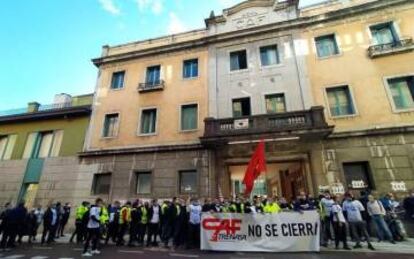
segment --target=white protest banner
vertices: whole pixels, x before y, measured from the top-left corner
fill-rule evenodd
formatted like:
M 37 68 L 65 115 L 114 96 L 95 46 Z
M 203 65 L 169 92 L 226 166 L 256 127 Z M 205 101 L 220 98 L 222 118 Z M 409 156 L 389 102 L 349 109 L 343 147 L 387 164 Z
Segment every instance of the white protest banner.
M 315 211 L 305 211 L 304 213 L 292 212 L 284 212 L 276 214 L 248 214 L 226 213 L 203 213 L 201 224 L 201 250 L 228 251 L 250 251 L 273 252 L 287 252 L 316 251 L 320 250 L 319 230 L 320 222 L 319 214 Z

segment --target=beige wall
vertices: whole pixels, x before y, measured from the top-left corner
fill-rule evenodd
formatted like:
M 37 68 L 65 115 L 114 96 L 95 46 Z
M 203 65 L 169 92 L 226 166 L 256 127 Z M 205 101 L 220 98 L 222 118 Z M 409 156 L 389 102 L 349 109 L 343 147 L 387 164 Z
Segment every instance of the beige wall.
M 203 120 L 207 115 L 207 49 L 192 49 L 176 53 L 172 53 L 110 64 L 103 65 L 98 80 L 98 86 L 92 119 L 88 150 L 123 147 L 146 146 L 164 144 L 194 143 L 198 141 L 198 137 L 202 135 L 204 126 Z M 161 64 L 161 79 L 165 80 L 165 86 L 164 90 L 152 92 L 138 93 L 137 88 L 139 83 L 145 82 L 146 67 Z M 138 131 L 140 110 L 147 107 L 158 107 L 157 134 L 153 136 L 138 136 Z M 198 130 L 189 132 L 180 132 L 180 104 L 198 103 Z M 120 112 L 120 123 L 118 136 L 114 138 L 101 138 L 105 113 Z M 183 59 L 199 58 L 199 77 L 195 79 L 182 79 Z M 113 71 L 126 70 L 124 88 L 120 90 L 113 90 L 109 89 Z
M 316 105 L 322 105 L 329 107 L 326 99 L 325 88 L 331 86 L 346 84 L 350 87 L 357 113 L 355 116 L 333 119 L 329 114 L 328 109 L 325 110 L 330 124 L 336 126 L 334 131 L 343 131 L 404 125 L 414 123 L 414 112 L 394 112 L 392 108 L 392 101 L 386 90 L 386 85 L 384 81 L 386 77 L 409 74 L 414 75 L 414 52 L 399 54 L 371 59 L 367 55 L 367 48 L 372 44 L 368 27 L 379 22 L 395 21 L 400 37 L 414 37 L 414 5 L 402 7 L 392 8 L 372 14 L 366 14 L 362 16 L 345 19 L 341 21 L 311 27 L 304 34 L 309 52 L 307 56 L 307 66 L 313 94 Z M 335 33 L 340 50 L 340 55 L 321 59 L 317 57 L 313 37 Z

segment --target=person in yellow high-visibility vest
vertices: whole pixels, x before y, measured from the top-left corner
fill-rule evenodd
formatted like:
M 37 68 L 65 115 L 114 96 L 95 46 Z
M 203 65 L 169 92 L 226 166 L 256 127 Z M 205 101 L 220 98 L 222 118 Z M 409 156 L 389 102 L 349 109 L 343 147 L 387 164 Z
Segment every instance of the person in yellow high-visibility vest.
M 119 222 L 119 233 L 117 242 L 117 246 L 120 246 L 124 244 L 124 236 L 128 228 L 131 221 L 131 202 L 128 201 L 121 209 L 120 211 Z
M 138 226 L 138 243 L 141 245 L 145 244 L 144 243 L 144 238 L 147 231 L 148 217 L 149 207 L 149 203 L 147 202 L 146 201 L 143 205 L 141 202 L 141 206 L 138 209 L 140 216 L 140 220 Z
M 266 204 L 263 209 L 264 211 L 264 213 L 275 214 L 275 213 L 279 213 L 281 210 L 280 206 L 278 205 L 276 201 L 275 202 L 272 198 L 268 198 Z
M 76 209 L 76 213 L 75 230 L 70 239 L 70 243 L 72 243 L 75 236 L 76 234 L 76 241 L 77 243 L 81 243 L 86 237 L 86 229 L 84 228 L 83 219 L 85 214 L 89 209 L 89 202 L 85 201 L 83 201 L 81 205 Z

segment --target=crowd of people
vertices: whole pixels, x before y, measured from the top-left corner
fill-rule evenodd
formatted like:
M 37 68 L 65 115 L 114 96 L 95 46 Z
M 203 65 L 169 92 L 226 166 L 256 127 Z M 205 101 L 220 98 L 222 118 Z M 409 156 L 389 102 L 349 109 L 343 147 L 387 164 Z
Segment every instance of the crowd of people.
M 337 250 L 342 242 L 344 249 L 349 250 L 348 240 L 352 239 L 355 243 L 354 249 L 361 248 L 361 243 L 366 241 L 368 249 L 375 250 L 371 242 L 374 232 L 371 226 L 375 226 L 375 233 L 379 241 L 386 240 L 392 243 L 403 240 L 406 236 L 404 226 L 398 216 L 399 212 L 403 208 L 408 218 L 414 221 L 414 190 L 404 200 L 402 205 L 396 201 L 392 193 L 387 194 L 378 200 L 372 195 L 362 191 L 358 200 L 350 193 L 346 193 L 342 196 L 336 195 L 331 195 L 328 191 L 315 198 L 302 192 L 291 203 L 282 197 L 266 197 L 255 196 L 250 200 L 239 197 L 232 199 L 217 198 L 213 200 L 208 198 L 201 201 L 195 198 L 184 199 L 176 198 L 159 202 L 155 199 L 150 201 L 138 199 L 132 202 L 128 201 L 123 204 L 117 201 L 107 205 L 99 197 L 92 205 L 85 201 L 76 210 L 75 230 L 71 236 L 70 242 L 84 243 L 83 257 L 101 253 L 98 248 L 103 244 L 113 243 L 117 246 L 158 246 L 171 247 L 200 248 L 200 225 L 202 213 L 278 213 L 282 211 L 290 211 L 300 213 L 310 210 L 317 210 L 321 217 L 321 246 L 328 246 L 331 241 Z M 63 205 L 59 202 L 49 204 L 45 210 L 38 206 L 28 211 L 23 202 L 12 208 L 10 203 L 6 203 L 0 217 L 0 232 L 1 238 L 0 249 L 9 250 L 14 248 L 16 242 L 21 243 L 23 236 L 28 236 L 28 242 L 34 242 L 40 225 L 44 223 L 40 243 L 53 244 L 57 238 L 64 236 L 64 231 L 71 214 L 71 203 Z

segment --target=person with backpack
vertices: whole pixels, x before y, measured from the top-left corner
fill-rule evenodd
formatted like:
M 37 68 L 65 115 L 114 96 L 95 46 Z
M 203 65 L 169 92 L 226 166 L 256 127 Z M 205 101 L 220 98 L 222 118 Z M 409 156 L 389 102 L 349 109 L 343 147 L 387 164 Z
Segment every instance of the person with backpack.
M 101 209 L 103 202 L 102 198 L 97 198 L 95 202 L 95 205 L 92 205 L 89 211 L 89 219 L 87 225 L 87 236 L 84 247 L 82 255 L 84 257 L 89 257 L 93 255 L 97 255 L 101 253 L 98 248 L 100 235 L 100 219 Z M 91 251 L 89 251 L 90 242 L 92 242 L 92 244 Z

